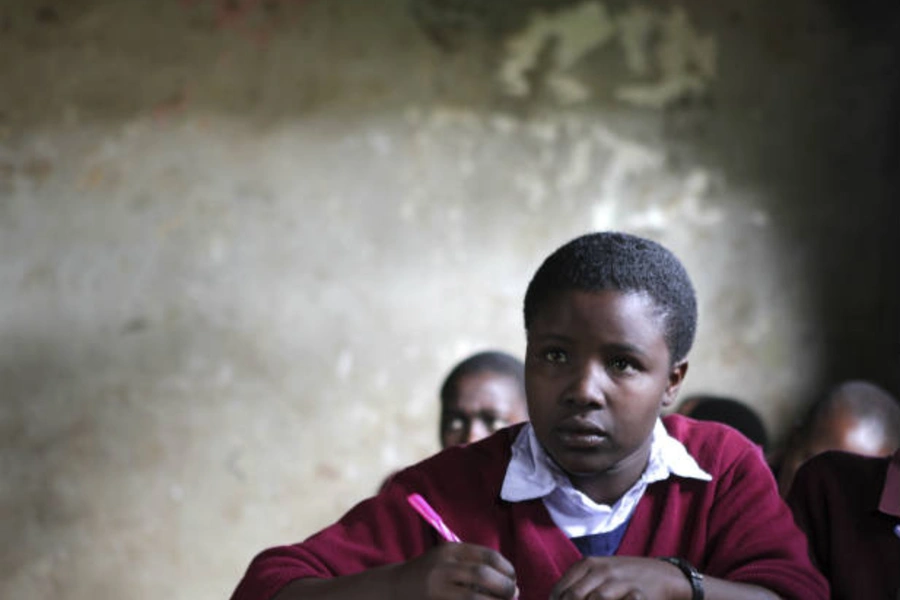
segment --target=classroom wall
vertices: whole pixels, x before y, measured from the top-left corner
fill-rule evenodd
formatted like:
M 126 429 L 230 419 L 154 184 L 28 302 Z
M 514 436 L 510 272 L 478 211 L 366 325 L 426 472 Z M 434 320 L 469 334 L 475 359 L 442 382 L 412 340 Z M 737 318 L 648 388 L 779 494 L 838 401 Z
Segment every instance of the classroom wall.
M 777 436 L 820 387 L 847 377 L 869 377 L 896 391 L 900 372 L 898 290 L 898 20 L 891 3 L 835 1 L 593 1 L 447 2 L 420 0 L 144 0 L 5 0 L 0 7 L 0 540 L 0 598 L 160 598 L 206 600 L 227 597 L 253 554 L 268 545 L 302 539 L 375 490 L 386 473 L 437 450 L 437 386 L 454 361 L 485 346 L 523 352 L 520 302 L 529 277 L 544 256 L 566 239 L 591 229 L 623 229 L 661 241 L 682 256 L 699 289 L 701 325 L 685 390 L 737 395 L 758 407 Z

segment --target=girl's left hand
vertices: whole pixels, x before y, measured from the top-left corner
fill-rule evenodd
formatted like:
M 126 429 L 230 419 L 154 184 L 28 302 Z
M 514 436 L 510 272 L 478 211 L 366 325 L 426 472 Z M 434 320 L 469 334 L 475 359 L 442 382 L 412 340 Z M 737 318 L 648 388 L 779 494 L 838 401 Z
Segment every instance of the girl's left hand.
M 551 592 L 550 600 L 690 600 L 692 593 L 690 583 L 681 571 L 673 565 L 657 559 L 650 558 L 610 556 L 612 557 L 587 557 L 574 564 L 560 579 Z

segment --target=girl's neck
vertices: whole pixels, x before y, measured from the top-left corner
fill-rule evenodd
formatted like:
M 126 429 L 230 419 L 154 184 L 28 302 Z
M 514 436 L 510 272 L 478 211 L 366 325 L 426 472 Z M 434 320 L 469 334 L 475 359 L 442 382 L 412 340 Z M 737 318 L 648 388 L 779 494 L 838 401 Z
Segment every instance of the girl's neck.
M 644 472 L 649 461 L 651 446 L 651 439 L 631 455 L 601 473 L 588 475 L 568 474 L 573 486 L 597 503 L 612 506 L 638 481 Z

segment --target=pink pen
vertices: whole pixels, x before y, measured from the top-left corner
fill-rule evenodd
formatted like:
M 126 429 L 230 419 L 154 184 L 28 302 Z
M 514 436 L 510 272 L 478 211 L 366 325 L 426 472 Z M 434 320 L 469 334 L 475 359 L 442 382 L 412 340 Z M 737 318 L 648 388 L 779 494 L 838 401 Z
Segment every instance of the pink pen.
M 460 538 L 454 533 L 449 528 L 443 520 L 421 495 L 414 493 L 406 497 L 409 503 L 445 540 L 453 542 L 461 542 Z
M 446 541 L 455 542 L 461 542 L 460 538 L 449 528 L 440 516 L 421 495 L 415 493 L 408 495 L 407 499 L 409 503 Z M 519 594 L 518 588 L 516 588 L 514 600 L 518 600 Z

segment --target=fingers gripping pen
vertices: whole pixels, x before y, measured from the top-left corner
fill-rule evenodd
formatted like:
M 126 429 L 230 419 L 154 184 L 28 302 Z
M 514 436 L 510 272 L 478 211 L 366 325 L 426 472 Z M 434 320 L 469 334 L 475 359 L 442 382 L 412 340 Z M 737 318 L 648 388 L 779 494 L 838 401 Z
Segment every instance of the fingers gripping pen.
M 414 493 L 406 497 L 409 503 L 423 518 L 427 522 L 435 529 L 444 540 L 451 542 L 461 542 L 461 540 L 446 524 L 440 516 L 421 495 Z M 517 587 L 513 600 L 517 600 L 519 596 L 519 591 Z

